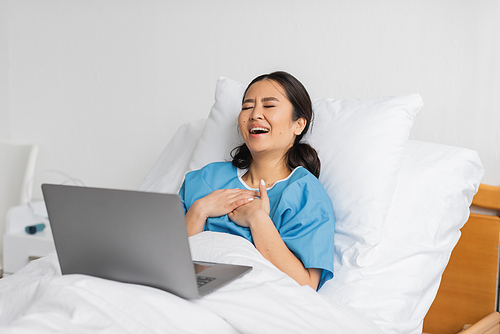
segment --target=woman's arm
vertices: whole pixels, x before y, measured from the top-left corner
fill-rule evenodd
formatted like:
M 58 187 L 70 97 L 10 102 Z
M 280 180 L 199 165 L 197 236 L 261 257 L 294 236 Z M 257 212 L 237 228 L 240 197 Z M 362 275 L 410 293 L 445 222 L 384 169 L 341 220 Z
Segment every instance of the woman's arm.
M 251 233 L 256 247 L 266 259 L 272 263 L 279 269 L 287 274 L 294 279 L 301 285 L 309 285 L 316 291 L 322 274 L 322 269 L 310 268 L 305 268 L 301 261 L 290 251 L 282 239 L 271 219 L 267 216 L 256 220 L 250 224 Z
M 256 200 L 229 213 L 229 218 L 239 225 L 249 227 L 251 231 L 253 240 L 256 247 L 262 255 L 279 269 L 287 274 L 294 279 L 301 285 L 309 285 L 316 291 L 322 274 L 322 269 L 310 268 L 305 268 L 302 263 L 287 247 L 269 216 L 269 200 L 267 196 L 266 185 L 261 183 L 259 189 L 261 198 Z
M 250 202 L 259 194 L 255 191 L 240 189 L 219 189 L 221 190 L 216 190 L 194 202 L 185 215 L 186 225 L 189 237 L 203 231 L 206 220 L 211 217 L 217 217 L 225 215 L 241 206 Z

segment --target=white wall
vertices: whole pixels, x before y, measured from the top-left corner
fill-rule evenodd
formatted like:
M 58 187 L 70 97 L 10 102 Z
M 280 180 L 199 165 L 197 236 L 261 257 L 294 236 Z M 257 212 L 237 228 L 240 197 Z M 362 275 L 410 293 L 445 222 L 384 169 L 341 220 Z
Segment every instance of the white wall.
M 9 45 L 8 40 L 8 5 L 7 1 L 0 0 L 0 140 L 6 140 L 10 135 L 10 127 L 8 107 L 8 90 L 9 92 L 8 83 L 9 76 L 8 67 L 8 49 Z
M 500 124 L 500 19 L 500 2 L 496 0 L 346 1 L 228 1 L 36 0 L 0 0 L 0 138 L 21 142 L 33 142 L 41 145 L 37 172 L 52 169 L 60 170 L 84 181 L 87 185 L 136 189 L 180 123 L 206 116 L 211 108 L 216 79 L 222 75 L 246 83 L 259 74 L 279 69 L 287 70 L 298 77 L 306 86 L 313 97 L 331 97 L 336 98 L 396 95 L 417 92 L 422 95 L 425 104 L 416 121 L 410 138 L 471 148 L 478 151 L 486 168 L 484 183 L 500 185 L 500 164 L 494 154 L 500 142 L 496 137 Z

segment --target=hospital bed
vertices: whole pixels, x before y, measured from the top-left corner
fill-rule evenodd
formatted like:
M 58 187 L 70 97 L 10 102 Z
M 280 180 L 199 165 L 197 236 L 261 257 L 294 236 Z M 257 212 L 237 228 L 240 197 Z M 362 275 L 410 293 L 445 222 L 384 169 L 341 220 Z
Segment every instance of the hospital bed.
M 314 99 L 315 120 L 306 139 L 318 152 L 323 165 L 320 179 L 331 198 L 336 217 L 335 254 L 335 276 L 317 292 L 306 286 L 301 286 L 262 257 L 252 244 L 240 237 L 206 231 L 189 239 L 194 260 L 245 264 L 253 266 L 252 272 L 202 299 L 188 301 L 163 291 L 148 287 L 111 281 L 80 275 L 61 275 L 55 252 L 31 263 L 11 276 L 0 280 L 0 332 L 5 333 L 84 333 L 91 332 L 114 333 L 420 333 L 459 333 L 467 324 L 472 325 L 496 310 L 496 266 L 489 266 L 488 273 L 493 279 L 495 286 L 488 282 L 485 294 L 479 293 L 479 304 L 487 298 L 488 307 L 471 317 L 459 316 L 450 323 L 451 316 L 443 312 L 463 298 L 460 285 L 448 280 L 458 275 L 452 269 L 464 265 L 459 251 L 448 261 L 464 230 L 465 254 L 472 247 L 482 248 L 481 242 L 471 247 L 465 237 L 469 225 L 476 231 L 469 208 L 480 185 L 484 170 L 476 152 L 467 149 L 407 139 L 412 125 L 423 103 L 418 93 L 403 96 L 361 99 Z M 228 160 L 230 152 L 240 141 L 236 120 L 245 86 L 229 78 L 220 78 L 217 83 L 215 102 L 208 117 L 181 125 L 141 184 L 140 190 L 156 192 L 177 192 L 187 171 L 199 168 L 212 161 Z M 483 259 L 475 258 L 468 277 L 482 277 Z M 492 234 L 496 234 L 494 257 L 498 260 L 498 220 Z M 465 314 L 476 308 L 470 298 Z M 463 294 L 476 295 L 476 290 Z M 481 329 L 471 333 L 487 333 Z

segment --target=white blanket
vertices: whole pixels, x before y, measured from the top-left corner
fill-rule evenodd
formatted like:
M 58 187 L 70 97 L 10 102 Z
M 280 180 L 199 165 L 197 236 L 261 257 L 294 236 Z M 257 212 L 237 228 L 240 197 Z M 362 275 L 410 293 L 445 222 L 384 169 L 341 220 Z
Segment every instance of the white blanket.
M 190 238 L 193 260 L 252 265 L 252 271 L 222 288 L 198 300 L 188 301 L 164 291 L 144 286 L 116 282 L 83 275 L 61 275 L 55 253 L 33 262 L 15 274 L 0 280 L 0 332 L 5 334 L 18 333 L 344 333 L 382 333 L 375 324 L 352 309 L 333 300 L 328 300 L 308 287 L 302 287 L 263 258 L 253 245 L 241 237 L 211 232 L 205 232 Z

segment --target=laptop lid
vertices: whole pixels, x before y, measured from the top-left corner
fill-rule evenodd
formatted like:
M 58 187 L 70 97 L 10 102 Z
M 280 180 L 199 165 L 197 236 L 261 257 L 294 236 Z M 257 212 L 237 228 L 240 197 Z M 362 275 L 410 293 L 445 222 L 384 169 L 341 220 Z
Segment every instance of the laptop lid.
M 248 271 L 252 267 L 223 265 L 226 269 L 216 269 L 209 263 L 199 275 L 221 275 L 222 277 L 203 286 L 200 292 L 197 286 L 195 271 L 191 256 L 181 199 L 176 195 L 122 190 L 43 184 L 42 189 L 48 213 L 60 266 L 63 274 L 84 274 L 129 283 L 146 285 L 161 289 L 189 299 L 196 298 L 217 288 Z

